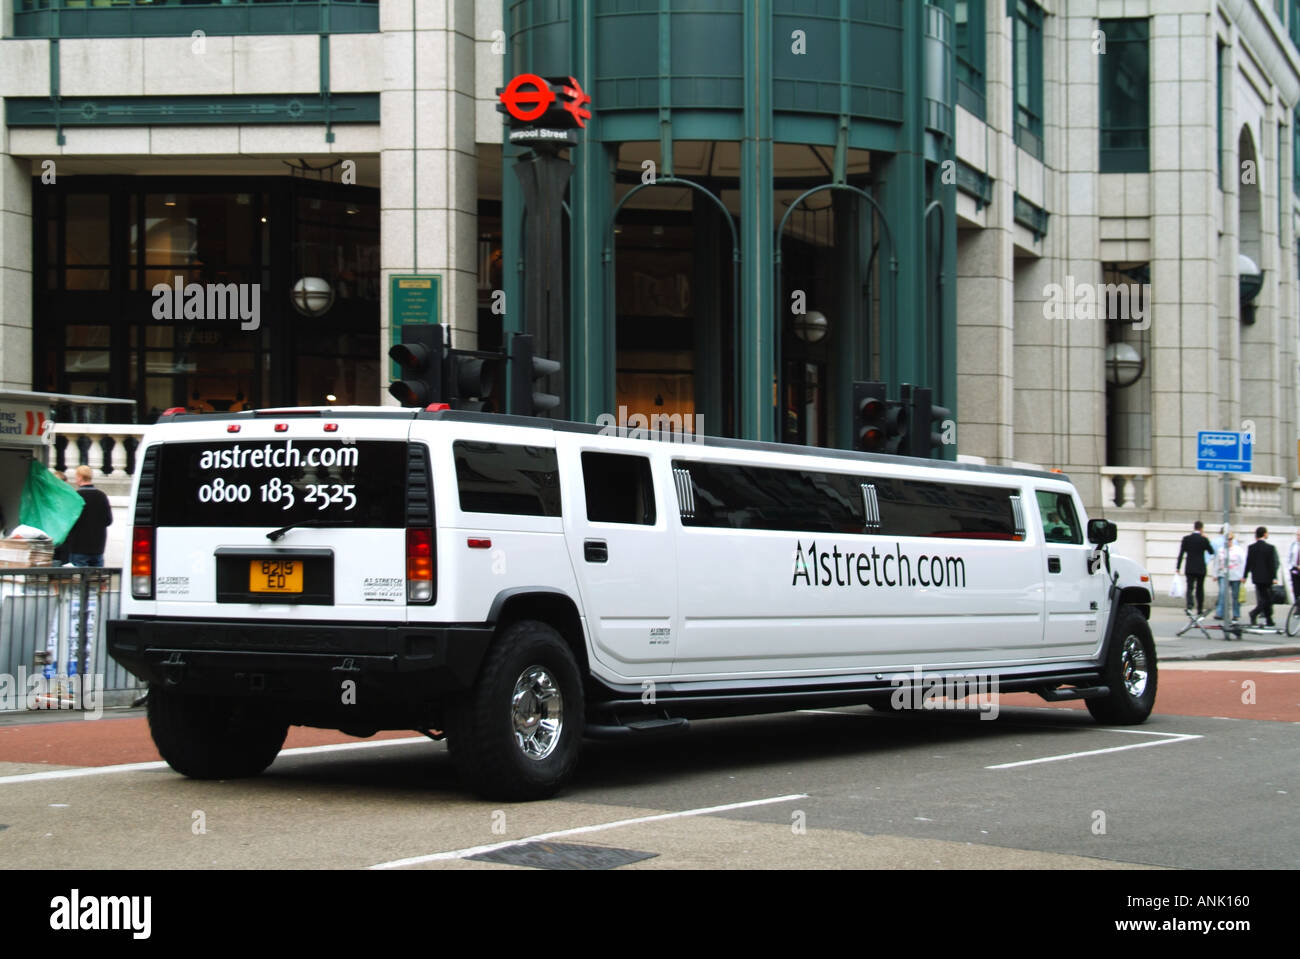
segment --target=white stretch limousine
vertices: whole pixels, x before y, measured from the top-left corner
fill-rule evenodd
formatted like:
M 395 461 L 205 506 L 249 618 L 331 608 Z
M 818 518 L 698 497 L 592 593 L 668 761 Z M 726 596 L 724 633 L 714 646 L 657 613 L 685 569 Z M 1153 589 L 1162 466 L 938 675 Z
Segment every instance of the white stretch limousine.
M 1000 691 L 1033 691 L 1050 700 L 1080 698 L 1103 723 L 1142 723 L 1153 709 L 1157 676 L 1147 572 L 1108 551 L 1116 527 L 1105 520 L 1087 521 L 1078 494 L 1063 475 L 720 439 L 681 443 L 606 435 L 595 426 L 496 415 L 386 408 L 313 408 L 165 417 L 143 439 L 134 495 L 130 575 L 124 578 L 121 618 L 108 624 L 111 655 L 150 683 L 150 727 L 161 754 L 177 771 L 202 779 L 257 774 L 274 760 L 291 724 L 334 728 L 359 736 L 408 727 L 448 741 L 456 762 L 475 791 L 494 798 L 536 799 L 553 793 L 572 774 L 584 738 L 679 730 L 692 718 L 854 704 L 896 709 L 921 687 L 971 675 L 994 678 Z

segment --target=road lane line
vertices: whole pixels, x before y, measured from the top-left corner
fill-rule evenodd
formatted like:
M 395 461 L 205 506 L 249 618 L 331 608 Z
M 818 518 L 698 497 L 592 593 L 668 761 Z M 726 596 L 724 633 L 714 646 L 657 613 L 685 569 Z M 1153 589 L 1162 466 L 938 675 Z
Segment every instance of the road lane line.
M 1203 738 L 1203 735 L 1153 732 L 1137 730 L 1104 729 L 1100 731 L 1167 737 L 1159 740 L 1152 740 L 1128 745 L 1091 750 L 986 766 L 986 769 L 1004 769 L 1103 754 L 1180 742 Z
M 518 845 L 607 830 L 651 822 L 704 815 L 763 805 L 794 801 L 808 798 L 808 793 L 788 795 L 634 818 L 567 829 L 532 836 L 519 839 L 385 862 L 368 866 L 372 870 L 388 869 L 429 862 L 465 858 Z
M 16 783 L 73 778 L 87 776 L 153 770 L 169 768 L 165 761 L 146 762 L 97 767 L 82 767 L 0 777 L 0 785 Z M 430 742 L 425 736 L 367 742 L 328 744 L 306 747 L 298 747 L 282 750 L 277 757 L 308 755 L 337 751 L 363 749 L 397 745 Z

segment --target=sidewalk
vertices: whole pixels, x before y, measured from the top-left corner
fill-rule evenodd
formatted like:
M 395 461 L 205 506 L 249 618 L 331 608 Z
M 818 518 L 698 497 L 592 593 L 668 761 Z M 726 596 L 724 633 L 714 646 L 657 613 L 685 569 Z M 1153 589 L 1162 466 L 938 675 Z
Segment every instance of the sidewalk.
M 1188 621 L 1182 609 L 1168 606 L 1153 606 L 1151 613 L 1150 624 L 1156 643 L 1158 661 L 1170 661 L 1212 659 L 1246 659 L 1300 655 L 1300 636 L 1293 638 L 1286 636 L 1285 632 L 1251 632 L 1248 628 L 1242 632 L 1242 638 L 1229 640 L 1221 630 L 1208 628 L 1222 624 L 1213 618 L 1213 606 L 1202 623 L 1211 638 L 1207 639 L 1195 628 L 1189 630 L 1180 637 L 1176 635 Z M 1289 606 L 1275 607 L 1275 623 L 1284 624 Z M 1243 609 L 1242 625 L 1249 627 L 1249 620 Z

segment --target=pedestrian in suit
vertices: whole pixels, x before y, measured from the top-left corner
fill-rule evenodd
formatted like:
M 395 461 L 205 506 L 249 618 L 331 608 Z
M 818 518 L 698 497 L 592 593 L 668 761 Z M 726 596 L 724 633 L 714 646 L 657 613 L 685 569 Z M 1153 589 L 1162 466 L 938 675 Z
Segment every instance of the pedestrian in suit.
M 1209 540 L 1202 534 L 1203 523 L 1199 520 L 1194 523 L 1194 532 L 1183 537 L 1176 563 L 1176 572 L 1180 571 L 1184 555 L 1187 557 L 1186 576 L 1187 582 L 1186 605 L 1189 615 L 1193 608 L 1193 595 L 1195 591 L 1195 608 L 1198 615 L 1204 615 L 1204 578 L 1206 574 L 1205 554 L 1214 555 L 1214 549 Z
M 1251 625 L 1256 625 L 1257 617 L 1262 613 L 1266 627 L 1274 628 L 1272 608 L 1271 586 L 1277 582 L 1280 565 L 1278 555 L 1274 547 L 1267 542 L 1268 530 L 1262 526 L 1256 529 L 1256 540 L 1247 551 L 1245 574 L 1250 576 L 1255 586 L 1257 597 L 1257 604 L 1250 614 Z

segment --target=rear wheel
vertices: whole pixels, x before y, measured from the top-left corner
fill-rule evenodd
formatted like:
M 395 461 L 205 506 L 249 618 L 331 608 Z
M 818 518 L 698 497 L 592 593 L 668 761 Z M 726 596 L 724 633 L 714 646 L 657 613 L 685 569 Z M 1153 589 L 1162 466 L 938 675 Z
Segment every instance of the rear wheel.
M 273 719 L 259 703 L 245 700 L 186 694 L 155 684 L 150 687 L 147 703 L 147 716 L 153 740 L 163 758 L 176 771 L 196 779 L 231 779 L 257 775 L 273 762 L 282 747 L 287 734 L 288 723 Z
M 578 759 L 584 724 L 584 694 L 579 670 L 571 650 L 552 626 L 536 621 L 519 621 L 503 629 L 490 650 L 475 686 L 454 704 L 448 715 L 448 743 L 454 760 L 472 789 L 485 798 L 518 801 L 541 799 L 554 794 L 570 778 Z
M 1144 722 L 1153 710 L 1157 687 L 1157 667 L 1154 641 L 1147 621 L 1134 609 L 1126 607 L 1119 611 L 1119 619 L 1109 647 L 1103 677 L 1110 691 L 1106 697 L 1086 699 L 1086 706 L 1096 721 L 1111 724 L 1135 724 Z
M 1290 637 L 1294 637 L 1300 633 L 1300 603 L 1291 606 L 1289 610 L 1285 626 L 1286 634 Z

